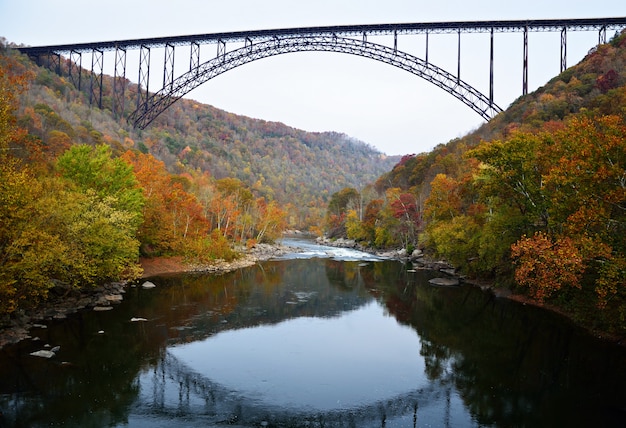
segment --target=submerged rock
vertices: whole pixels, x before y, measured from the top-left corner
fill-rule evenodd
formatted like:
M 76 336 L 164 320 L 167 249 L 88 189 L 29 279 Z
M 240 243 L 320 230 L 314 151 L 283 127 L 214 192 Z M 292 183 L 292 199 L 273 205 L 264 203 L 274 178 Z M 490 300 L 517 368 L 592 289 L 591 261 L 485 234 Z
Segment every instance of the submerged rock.
M 460 282 L 459 281 L 458 279 L 454 278 L 434 278 L 429 280 L 429 283 L 433 285 L 442 286 L 458 286 Z

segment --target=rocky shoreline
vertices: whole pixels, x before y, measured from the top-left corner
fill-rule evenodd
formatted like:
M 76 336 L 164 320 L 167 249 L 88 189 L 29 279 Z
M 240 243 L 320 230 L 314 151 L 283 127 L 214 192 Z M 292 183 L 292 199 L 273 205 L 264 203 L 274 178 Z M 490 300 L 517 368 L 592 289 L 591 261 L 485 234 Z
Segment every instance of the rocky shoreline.
M 298 251 L 301 249 L 276 243 L 278 244 L 258 244 L 251 248 L 238 248 L 241 257 L 231 261 L 217 260 L 209 264 L 194 264 L 185 262 L 180 258 L 160 258 L 142 259 L 141 264 L 144 272 L 140 280 L 131 283 L 121 282 L 108 283 L 91 289 L 74 290 L 59 284 L 51 289 L 45 306 L 31 311 L 25 311 L 15 316 L 5 325 L 0 328 L 0 348 L 30 338 L 29 331 L 32 327 L 45 325 L 46 321 L 62 319 L 81 310 L 105 311 L 113 309 L 115 305 L 121 303 L 127 287 L 144 283 L 147 278 L 164 275 L 184 273 L 204 273 L 221 274 L 251 266 L 257 263 Z M 457 277 L 455 270 L 448 264 L 442 261 L 433 261 L 426 258 L 420 250 L 416 250 L 409 256 L 404 249 L 383 251 L 364 247 L 352 240 L 343 239 L 331 240 L 324 238 L 316 238 L 317 244 L 340 248 L 351 248 L 372 254 L 382 258 L 411 262 L 414 268 L 440 271 L 452 277 Z
M 46 321 L 63 319 L 76 312 L 89 309 L 97 311 L 105 311 L 113 309 L 115 305 L 121 303 L 127 287 L 136 286 L 138 282 L 115 282 L 106 284 L 91 289 L 79 290 L 74 290 L 61 284 L 56 284 L 49 292 L 49 297 L 44 307 L 29 311 L 25 311 L 15 316 L 5 325 L 0 328 L 0 348 L 30 338 L 29 331 L 32 327 L 45 325 Z M 188 264 L 179 259 L 146 259 L 141 262 L 144 272 L 139 283 L 145 284 L 145 279 L 154 276 L 189 272 L 221 274 L 254 265 L 258 262 L 281 256 L 288 253 L 297 251 L 299 249 L 279 244 L 258 244 L 254 247 L 249 249 L 240 249 L 242 256 L 232 261 L 217 260 L 210 264 Z
M 374 255 L 381 258 L 398 260 L 412 263 L 416 269 L 440 271 L 450 276 L 456 277 L 460 280 L 465 279 L 459 276 L 455 268 L 445 261 L 429 259 L 420 249 L 415 249 L 411 254 L 407 254 L 406 249 L 393 249 L 381 250 L 364 246 L 356 241 L 349 239 L 341 238 L 333 240 L 323 237 L 319 237 L 315 240 L 317 244 L 340 248 L 348 248 L 353 249 Z
M 108 283 L 92 289 L 80 290 L 73 290 L 58 284 L 50 290 L 49 299 L 44 307 L 32 311 L 21 313 L 0 328 L 0 349 L 7 345 L 30 338 L 29 330 L 37 326 L 42 327 L 46 321 L 62 319 L 73 313 L 83 310 L 107 311 L 113 309 L 115 305 L 121 303 L 128 286 L 146 285 L 146 279 L 151 277 L 189 272 L 220 274 L 251 266 L 257 263 L 299 251 L 299 248 L 278 244 L 257 244 L 254 248 L 240 249 L 241 257 L 229 262 L 222 260 L 218 260 L 210 264 L 192 264 L 183 262 L 182 259 L 167 259 L 159 258 L 142 260 L 143 274 L 140 280 L 130 283 L 120 282 Z M 384 258 L 397 260 L 411 264 L 413 269 L 440 271 L 443 277 L 430 280 L 433 286 L 453 286 L 466 283 L 493 293 L 497 297 L 515 300 L 521 303 L 534 305 L 568 316 L 558 308 L 536 302 L 524 296 L 514 294 L 507 290 L 500 290 L 487 283 L 482 283 L 471 280 L 458 273 L 455 268 L 445 261 L 429 259 L 421 250 L 416 250 L 408 256 L 405 249 L 383 251 L 363 246 L 352 240 L 344 239 L 331 240 L 326 238 L 317 238 L 316 242 L 321 245 L 339 248 L 351 248 Z M 626 346 L 626 339 L 595 331 L 588 328 L 594 336 Z

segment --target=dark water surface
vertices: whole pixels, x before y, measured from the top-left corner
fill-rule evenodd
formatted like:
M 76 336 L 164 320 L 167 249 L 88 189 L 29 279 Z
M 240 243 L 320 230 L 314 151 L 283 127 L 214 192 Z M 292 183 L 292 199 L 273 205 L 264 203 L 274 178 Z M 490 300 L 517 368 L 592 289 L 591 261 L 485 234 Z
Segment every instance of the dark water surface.
M 427 284 L 435 272 L 410 272 L 410 267 L 394 261 L 378 261 L 347 250 L 322 250 L 310 247 L 309 254 L 261 264 L 221 276 L 183 275 L 153 278 L 156 289 L 129 288 L 123 303 L 108 312 L 86 311 L 32 330 L 33 338 L 0 351 L 0 427 L 66 426 L 71 427 L 198 427 L 211 426 L 240 427 L 597 427 L 626 426 L 626 350 L 594 339 L 560 317 L 542 310 L 499 299 L 470 286 L 442 288 Z M 54 358 L 46 359 L 29 355 L 45 346 L 61 346 Z

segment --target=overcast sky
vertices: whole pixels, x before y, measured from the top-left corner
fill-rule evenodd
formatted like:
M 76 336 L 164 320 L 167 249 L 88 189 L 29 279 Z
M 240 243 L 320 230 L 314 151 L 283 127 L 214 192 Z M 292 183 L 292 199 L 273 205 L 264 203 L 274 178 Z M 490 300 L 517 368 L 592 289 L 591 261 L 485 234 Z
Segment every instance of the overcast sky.
M 585 0 L 527 0 L 523 1 L 453 0 L 328 0 L 306 1 L 284 0 L 111 0 L 100 2 L 69 0 L 0 0 L 0 36 L 12 42 L 31 46 L 261 29 L 329 25 L 482 20 L 578 18 L 626 16 L 625 0 L 596 2 Z M 359 139 L 390 155 L 425 152 L 440 144 L 463 135 L 482 124 L 481 117 L 454 97 L 417 76 L 375 61 L 338 53 L 298 53 L 269 58 L 240 67 L 211 80 L 189 93 L 187 97 L 238 114 L 279 122 L 308 131 L 338 131 Z M 522 93 L 522 34 L 495 35 L 495 102 L 504 109 Z M 531 33 L 529 39 L 529 90 L 535 90 L 560 72 L 560 33 Z M 489 35 L 479 34 L 461 36 L 461 78 L 487 95 L 489 88 Z M 429 61 L 456 75 L 457 65 L 457 40 L 455 35 L 430 35 Z M 597 33 L 568 32 L 568 67 L 579 61 L 597 41 Z M 424 35 L 399 36 L 398 48 L 423 59 L 425 51 Z M 160 90 L 159 75 L 162 83 L 162 65 L 153 64 L 150 91 Z M 127 77 L 136 83 L 135 61 L 129 51 Z M 177 47 L 176 58 L 189 66 L 189 53 Z M 112 75 L 112 59 L 105 58 L 105 71 Z M 202 48 L 203 55 L 210 55 L 212 47 Z M 176 74 L 187 71 L 177 65 Z

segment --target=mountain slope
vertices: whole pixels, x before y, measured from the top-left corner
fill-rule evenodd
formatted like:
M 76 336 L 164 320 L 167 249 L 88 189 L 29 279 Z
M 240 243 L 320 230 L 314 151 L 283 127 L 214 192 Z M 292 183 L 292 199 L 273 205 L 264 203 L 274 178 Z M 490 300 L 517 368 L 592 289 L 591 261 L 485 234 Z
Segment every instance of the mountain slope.
M 59 131 L 74 142 L 90 144 L 105 142 L 120 153 L 129 148 L 152 154 L 165 163 L 171 172 L 206 171 L 216 178 L 235 177 L 250 186 L 257 195 L 275 200 L 283 206 L 291 204 L 290 227 L 307 228 L 317 226 L 323 216 L 326 205 L 331 194 L 347 186 L 362 188 L 396 163 L 399 158 L 386 156 L 367 144 L 335 132 L 313 133 L 295 129 L 283 124 L 244 117 L 187 99 L 180 100 L 162 114 L 145 130 L 136 130 L 123 121 L 115 121 L 111 113 L 112 95 L 112 77 L 103 76 L 103 109 L 90 108 L 88 90 L 79 91 L 66 79 L 68 62 L 62 64 L 65 73 L 60 76 L 43 67 L 39 67 L 13 50 L 6 53 L 18 56 L 20 63 L 33 73 L 35 77 L 28 91 L 20 100 L 20 124 L 46 144 L 54 144 L 59 135 L 51 131 Z M 125 106 L 133 106 L 137 86 L 126 80 Z M 83 70 L 84 81 L 89 81 L 89 71 Z

